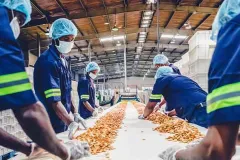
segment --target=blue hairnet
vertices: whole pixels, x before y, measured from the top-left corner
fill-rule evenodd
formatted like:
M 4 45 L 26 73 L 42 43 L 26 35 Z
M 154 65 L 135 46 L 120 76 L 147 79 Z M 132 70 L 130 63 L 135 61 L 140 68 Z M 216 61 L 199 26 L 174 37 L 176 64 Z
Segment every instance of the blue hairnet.
M 24 25 L 30 21 L 31 19 L 32 8 L 31 5 L 30 0 L 0 0 L 0 6 L 4 6 L 11 10 L 15 10 L 20 12 L 24 14 L 26 19 L 25 20 Z
M 164 64 L 168 63 L 168 59 L 165 55 L 161 54 L 159 54 L 155 56 L 153 60 L 153 63 L 154 65 L 159 64 Z
M 98 70 L 98 72 L 100 72 L 100 68 L 96 62 L 90 62 L 86 67 L 86 72 L 90 72 L 94 70 Z
M 57 19 L 52 25 L 50 29 L 49 36 L 50 37 L 52 37 L 52 39 L 57 39 L 63 36 L 70 35 L 74 35 L 76 38 L 77 34 L 77 29 L 75 25 L 69 20 L 65 18 L 59 18 L 61 19 Z
M 217 40 L 217 37 L 220 30 L 224 25 L 236 16 L 240 14 L 240 0 L 225 0 L 222 4 L 216 16 L 212 26 L 212 34 L 211 39 L 215 41 Z
M 155 75 L 155 79 L 161 78 L 160 77 L 165 75 L 172 74 L 174 73 L 172 68 L 168 66 L 162 66 L 164 67 L 159 67 Z

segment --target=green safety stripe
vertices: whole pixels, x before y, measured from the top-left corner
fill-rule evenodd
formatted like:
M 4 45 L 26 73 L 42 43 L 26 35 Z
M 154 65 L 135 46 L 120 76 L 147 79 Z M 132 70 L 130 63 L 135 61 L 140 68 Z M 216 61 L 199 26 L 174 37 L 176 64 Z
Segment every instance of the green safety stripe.
M 7 95 L 16 93 L 25 91 L 33 89 L 32 88 L 32 87 L 30 83 L 25 83 L 23 84 L 15 85 L 7 87 L 1 88 L 0 89 L 0 96 L 5 96 Z
M 61 93 L 49 93 L 51 94 L 47 94 L 46 97 L 47 98 L 53 97 L 56 96 L 61 96 Z
M 56 89 L 51 89 L 47 90 L 44 92 L 47 99 L 48 98 L 56 96 L 61 96 L 61 92 L 60 89 L 54 88 Z
M 81 99 L 89 99 L 89 95 L 81 95 Z
M 0 84 L 11 82 L 17 81 L 25 79 L 28 79 L 28 77 L 26 73 L 27 72 L 17 72 L 19 73 L 14 73 L 5 75 L 1 75 L 0 78 Z
M 207 102 L 208 106 L 207 107 L 207 113 L 211 113 L 212 112 L 220 109 L 229 107 L 234 106 L 240 105 L 240 84 L 239 82 L 237 83 L 231 84 L 223 86 L 212 91 L 213 92 L 209 94 L 207 98 Z
M 157 99 L 155 100 L 161 99 L 162 95 L 160 94 L 152 94 L 150 97 L 150 99 Z

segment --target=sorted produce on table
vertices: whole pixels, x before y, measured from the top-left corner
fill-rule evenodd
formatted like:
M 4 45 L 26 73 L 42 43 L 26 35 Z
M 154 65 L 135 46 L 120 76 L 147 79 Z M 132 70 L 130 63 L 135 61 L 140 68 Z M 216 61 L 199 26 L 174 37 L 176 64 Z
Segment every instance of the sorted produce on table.
M 158 112 L 154 113 L 153 113 L 147 117 L 147 120 L 151 121 L 156 124 L 157 124 L 161 125 L 157 127 L 153 130 L 160 132 L 161 133 L 165 133 L 174 134 L 166 138 L 167 140 L 172 141 L 176 141 L 184 143 L 188 143 L 192 141 L 203 137 L 203 136 L 199 130 L 195 127 L 191 125 L 187 122 L 181 119 L 175 119 L 164 114 Z M 145 107 L 144 104 L 142 104 L 138 102 L 135 102 L 133 103 L 139 114 L 143 114 L 144 113 L 140 111 Z
M 117 130 L 121 127 L 122 121 L 124 117 L 127 104 L 121 102 L 118 106 L 104 116 L 99 119 L 96 123 L 94 127 L 90 128 L 85 132 L 77 137 L 76 139 L 82 141 L 87 141 L 89 144 L 91 153 L 94 155 L 100 153 L 108 151 L 113 149 L 113 147 L 111 146 L 115 139 L 117 135 Z

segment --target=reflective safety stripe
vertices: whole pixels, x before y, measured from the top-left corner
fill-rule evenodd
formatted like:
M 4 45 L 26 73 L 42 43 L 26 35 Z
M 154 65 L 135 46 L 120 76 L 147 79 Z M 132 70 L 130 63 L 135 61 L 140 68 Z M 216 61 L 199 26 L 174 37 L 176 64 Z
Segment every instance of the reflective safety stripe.
M 19 73 L 14 73 L 5 75 L 1 75 L 0 78 L 0 96 L 5 96 L 11 94 L 13 94 L 26 91 L 29 90 L 33 89 L 32 88 L 27 75 L 26 72 L 17 72 Z
M 46 97 L 47 98 L 53 97 L 56 96 L 61 96 L 61 93 L 49 93 L 51 94 L 47 94 Z
M 81 99 L 89 99 L 89 95 L 81 95 Z
M 5 75 L 1 75 L 0 78 L 0 84 L 11 82 L 17 81 L 25 79 L 28 79 L 28 77 L 26 73 L 27 72 L 20 72 L 18 73 L 14 73 Z
M 161 99 L 162 95 L 160 94 L 151 94 L 150 99 L 152 99 L 156 100 Z
M 239 82 L 237 83 L 231 84 L 223 86 L 212 91 L 213 92 L 209 94 L 207 98 L 207 113 L 210 113 L 219 109 L 235 106 L 236 106 L 240 105 L 240 84 Z
M 33 89 L 32 88 L 30 83 L 24 83 L 26 84 L 21 84 L 13 86 L 2 88 L 0 88 L 0 96 L 5 96 L 7 95 L 16 93 L 25 91 Z
M 47 99 L 48 98 L 56 96 L 61 96 L 61 92 L 60 89 L 54 88 L 56 89 L 51 89 L 47 90 L 44 92 Z

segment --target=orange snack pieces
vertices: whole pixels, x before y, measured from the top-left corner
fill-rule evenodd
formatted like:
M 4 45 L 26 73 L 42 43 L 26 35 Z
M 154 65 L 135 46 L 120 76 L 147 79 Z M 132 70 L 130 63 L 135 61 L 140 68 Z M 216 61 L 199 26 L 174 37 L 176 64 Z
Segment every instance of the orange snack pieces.
M 203 137 L 203 136 L 199 130 L 195 127 L 191 125 L 187 122 L 181 119 L 175 119 L 173 118 L 158 112 L 154 113 L 152 113 L 152 114 L 148 116 L 147 120 L 151 121 L 155 124 L 159 124 L 160 125 L 153 130 L 160 132 L 161 133 L 167 133 L 174 134 L 166 138 L 167 140 L 172 141 L 176 141 L 184 143 L 188 143 L 192 141 Z M 139 114 L 144 114 L 140 111 L 144 109 L 145 105 L 138 102 L 135 102 L 133 103 Z
M 94 155 L 100 153 L 108 151 L 113 149 L 113 147 L 111 146 L 115 139 L 117 135 L 117 130 L 121 127 L 122 121 L 124 117 L 127 104 L 125 103 L 120 103 L 118 106 L 104 116 L 99 119 L 96 123 L 94 127 L 90 128 L 85 132 L 77 137 L 76 139 L 81 141 L 85 141 L 89 143 L 91 153 Z

